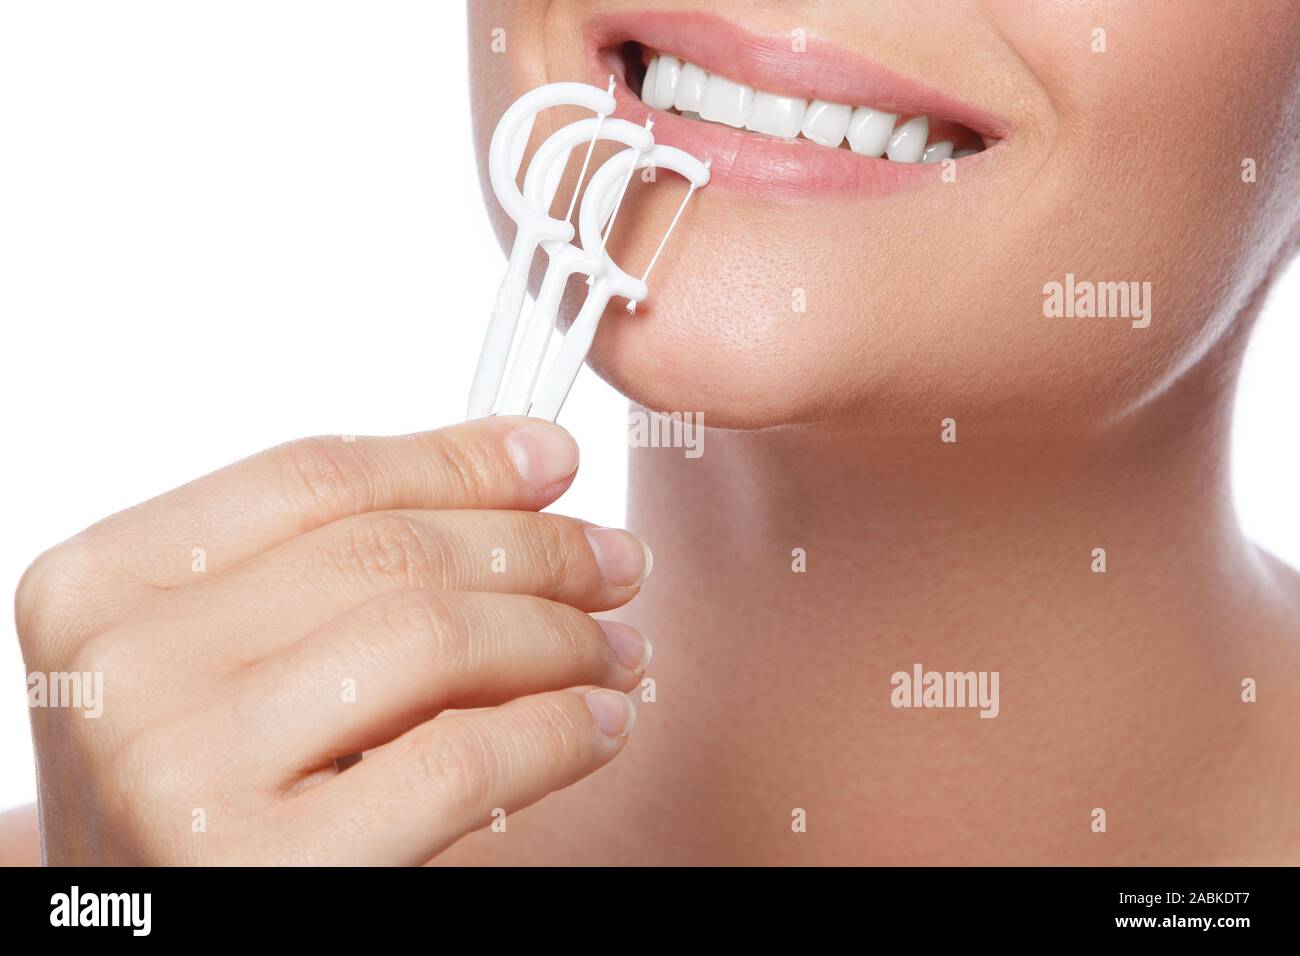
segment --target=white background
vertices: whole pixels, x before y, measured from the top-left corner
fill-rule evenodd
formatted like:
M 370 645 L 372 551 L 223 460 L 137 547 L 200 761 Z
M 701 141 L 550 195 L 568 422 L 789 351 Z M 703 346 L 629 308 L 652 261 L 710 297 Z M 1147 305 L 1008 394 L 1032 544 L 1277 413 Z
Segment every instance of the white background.
M 3 411 L 3 533 L 0 537 L 0 585 L 9 593 L 32 556 L 99 518 L 267 446 L 310 433 L 401 433 L 460 419 L 480 339 L 504 261 L 488 226 L 473 162 L 467 93 L 464 6 L 455 0 L 371 3 L 318 0 L 0 1 L 0 400 Z M 1300 269 L 1293 269 L 1275 292 L 1251 348 L 1237 414 L 1234 467 L 1242 519 L 1256 540 L 1300 566 L 1300 511 L 1291 502 L 1300 474 L 1297 436 Z M 558 510 L 605 524 L 621 524 L 625 474 L 625 408 L 622 399 L 585 370 L 563 416 L 583 448 L 583 470 Z M 23 670 L 9 623 L 0 630 L 0 808 L 31 800 L 34 792 Z

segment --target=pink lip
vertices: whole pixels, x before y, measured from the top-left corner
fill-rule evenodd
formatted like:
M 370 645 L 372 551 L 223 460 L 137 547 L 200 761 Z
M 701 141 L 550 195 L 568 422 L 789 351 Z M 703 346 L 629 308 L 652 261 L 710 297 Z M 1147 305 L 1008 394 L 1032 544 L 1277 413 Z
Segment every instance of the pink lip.
M 644 12 L 610 14 L 591 21 L 586 30 L 586 50 L 596 85 L 603 85 L 610 71 L 600 52 L 632 40 L 658 52 L 670 53 L 729 78 L 771 92 L 857 105 L 866 104 L 903 115 L 923 114 L 959 123 L 987 136 L 1002 139 L 1009 131 L 1004 121 L 811 36 L 806 40 L 806 51 L 793 55 L 788 35 L 769 36 L 752 33 L 709 13 Z M 616 115 L 639 124 L 653 114 L 656 140 L 712 161 L 710 187 L 765 198 L 790 200 L 849 196 L 867 200 L 941 181 L 941 164 L 903 164 L 819 146 L 806 140 L 789 141 L 686 118 L 648 107 L 621 79 L 615 92 L 618 103 Z M 984 163 L 991 149 L 960 161 L 963 169 Z

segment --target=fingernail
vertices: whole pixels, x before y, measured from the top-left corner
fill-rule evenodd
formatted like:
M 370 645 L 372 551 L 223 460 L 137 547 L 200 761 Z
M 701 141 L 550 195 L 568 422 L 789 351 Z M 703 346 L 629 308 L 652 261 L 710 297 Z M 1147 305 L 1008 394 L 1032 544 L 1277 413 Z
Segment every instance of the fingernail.
M 586 534 L 603 578 L 609 584 L 616 587 L 638 587 L 645 581 L 651 571 L 653 560 L 650 550 L 643 541 L 626 531 L 612 528 L 587 528 Z
M 509 433 L 505 440 L 506 449 L 517 471 L 527 484 L 540 490 L 565 480 L 576 471 L 579 461 L 579 452 L 576 443 L 566 430 L 558 426 L 539 422 L 520 426 Z
M 643 672 L 649 665 L 653 652 L 652 645 L 635 628 L 613 621 L 597 620 L 615 657 L 622 666 L 638 674 Z
M 601 732 L 608 737 L 623 737 L 628 735 L 635 724 L 636 710 L 629 698 L 615 691 L 604 689 L 597 689 L 586 692 L 585 701 Z

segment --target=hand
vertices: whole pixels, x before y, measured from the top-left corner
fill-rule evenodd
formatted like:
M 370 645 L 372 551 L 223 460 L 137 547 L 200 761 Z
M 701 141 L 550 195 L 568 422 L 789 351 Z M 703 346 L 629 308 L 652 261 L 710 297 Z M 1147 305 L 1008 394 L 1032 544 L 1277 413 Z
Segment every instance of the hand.
M 650 568 L 649 550 L 629 533 L 538 512 L 568 488 L 579 462 L 573 438 L 557 426 L 529 419 L 498 417 L 400 438 L 312 438 L 272 449 L 107 519 L 37 558 L 18 587 L 16 616 L 26 667 L 54 688 L 81 680 L 82 707 L 32 708 L 45 856 L 50 864 L 420 864 L 491 819 L 495 809 L 519 809 L 589 774 L 620 753 L 636 714 L 628 697 L 649 659 L 650 646 L 633 629 L 589 616 L 629 602 Z

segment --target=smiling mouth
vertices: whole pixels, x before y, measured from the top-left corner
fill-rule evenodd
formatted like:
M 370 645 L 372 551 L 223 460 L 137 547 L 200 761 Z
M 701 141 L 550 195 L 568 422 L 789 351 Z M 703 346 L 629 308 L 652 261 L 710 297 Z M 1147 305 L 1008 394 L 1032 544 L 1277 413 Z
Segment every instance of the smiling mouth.
M 647 106 L 698 121 L 715 123 L 787 140 L 801 139 L 829 148 L 844 148 L 860 155 L 903 163 L 936 163 L 978 154 L 990 144 L 972 130 L 954 122 L 921 115 L 904 117 L 886 110 L 767 92 L 708 71 L 679 57 L 655 52 L 633 41 L 620 48 L 626 81 Z
M 795 200 L 832 197 L 875 198 L 941 181 L 946 168 L 980 170 L 1010 132 L 1005 122 L 979 108 L 961 102 L 817 38 L 808 36 L 804 50 L 792 51 L 789 35 L 760 35 L 712 14 L 647 11 L 611 14 L 594 19 L 586 28 L 586 51 L 593 81 L 600 85 L 611 72 L 615 76 L 616 115 L 637 123 L 653 117 L 656 139 L 712 162 L 711 189 L 743 192 L 757 198 Z

